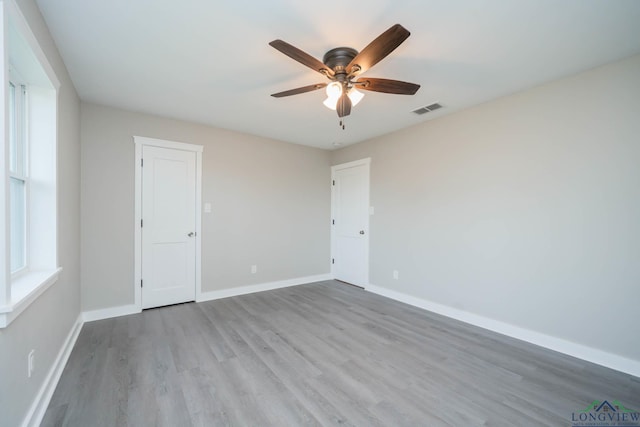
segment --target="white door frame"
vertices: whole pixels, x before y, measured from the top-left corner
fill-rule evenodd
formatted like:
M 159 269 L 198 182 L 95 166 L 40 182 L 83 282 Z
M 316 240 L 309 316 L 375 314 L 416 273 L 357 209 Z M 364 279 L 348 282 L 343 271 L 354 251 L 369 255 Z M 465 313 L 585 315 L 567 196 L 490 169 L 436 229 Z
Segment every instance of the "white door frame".
M 367 178 L 367 184 L 366 193 L 364 196 L 369 210 L 370 212 L 370 169 L 371 157 L 358 160 L 333 166 L 331 168 L 331 222 L 335 217 L 335 174 L 338 170 L 361 166 L 366 166 Z M 365 287 L 369 285 L 370 259 L 369 261 L 370 243 L 369 233 L 370 235 L 369 216 L 371 215 L 366 215 L 364 228 L 366 233 L 365 236 L 365 256 L 366 262 Z M 335 228 L 332 224 L 331 228 L 331 258 L 330 260 L 331 276 L 335 279 L 334 263 L 331 261 L 335 258 L 336 250 L 336 245 Z
M 135 194 L 134 243 L 134 284 L 135 305 L 138 310 L 142 310 L 142 289 L 141 285 L 142 257 L 142 229 L 141 225 L 142 215 L 142 152 L 143 146 L 149 146 L 194 152 L 196 156 L 196 189 L 195 196 L 196 200 L 195 243 L 195 271 L 196 301 L 200 301 L 202 292 L 201 285 L 201 210 L 202 168 L 202 158 L 203 146 L 139 136 L 134 136 L 135 152 Z

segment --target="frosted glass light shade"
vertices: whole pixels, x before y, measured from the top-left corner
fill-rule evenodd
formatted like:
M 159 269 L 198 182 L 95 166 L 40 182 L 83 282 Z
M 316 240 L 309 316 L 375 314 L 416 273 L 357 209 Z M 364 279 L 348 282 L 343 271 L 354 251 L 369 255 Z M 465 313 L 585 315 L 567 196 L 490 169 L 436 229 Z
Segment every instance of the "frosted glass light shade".
M 337 82 L 332 82 L 326 86 L 326 90 L 327 97 L 323 103 L 326 107 L 332 110 L 336 110 L 336 106 L 338 100 L 342 94 L 342 85 Z
M 332 110 L 336 110 L 336 109 L 338 98 L 326 98 L 323 102 L 324 105 L 328 108 Z
M 325 90 L 328 98 L 334 98 L 337 100 L 342 94 L 342 86 L 340 83 L 336 82 L 332 82 L 327 85 Z
M 354 86 L 348 93 L 348 97 L 349 97 L 351 101 L 353 106 L 357 105 L 362 99 L 364 96 L 364 94 L 356 89 Z

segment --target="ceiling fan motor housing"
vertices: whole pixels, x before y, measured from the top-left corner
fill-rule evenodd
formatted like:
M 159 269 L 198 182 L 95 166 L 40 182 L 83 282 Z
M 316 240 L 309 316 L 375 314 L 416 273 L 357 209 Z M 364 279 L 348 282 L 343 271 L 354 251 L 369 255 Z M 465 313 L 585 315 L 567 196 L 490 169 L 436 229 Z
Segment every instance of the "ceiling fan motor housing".
M 346 47 L 338 47 L 327 51 L 323 57 L 323 63 L 330 68 L 337 74 L 347 74 L 345 69 L 350 62 L 355 58 L 358 53 L 358 51 L 352 48 Z

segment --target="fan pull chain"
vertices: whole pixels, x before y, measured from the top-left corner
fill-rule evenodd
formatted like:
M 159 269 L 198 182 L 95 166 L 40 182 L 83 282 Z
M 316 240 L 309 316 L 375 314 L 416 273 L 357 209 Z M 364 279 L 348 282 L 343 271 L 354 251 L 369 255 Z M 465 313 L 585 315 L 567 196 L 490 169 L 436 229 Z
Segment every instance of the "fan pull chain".
M 344 130 L 345 130 L 345 123 L 344 119 L 340 119 L 339 124 L 340 127 Z

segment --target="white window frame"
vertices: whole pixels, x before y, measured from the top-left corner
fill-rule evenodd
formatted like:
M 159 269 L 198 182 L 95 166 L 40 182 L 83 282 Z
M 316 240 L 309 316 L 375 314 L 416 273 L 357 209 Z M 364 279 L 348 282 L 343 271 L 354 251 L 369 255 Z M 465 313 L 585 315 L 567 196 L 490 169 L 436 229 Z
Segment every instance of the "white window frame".
M 56 281 L 62 269 L 58 266 L 57 251 L 57 128 L 59 81 L 41 48 L 14 0 L 0 0 L 0 54 L 2 59 L 0 69 L 0 97 L 3 101 L 0 119 L 0 131 L 3 135 L 3 148 L 0 152 L 0 168 L 3 178 L 0 187 L 0 264 L 0 328 L 5 328 Z M 26 140 L 25 146 L 27 163 L 23 174 L 29 179 L 26 203 L 27 228 L 26 245 L 26 269 L 11 273 L 10 218 L 10 194 L 9 121 L 9 84 L 11 80 L 26 87 L 29 99 L 25 106 L 26 125 L 24 129 Z M 11 77 L 9 63 L 12 67 Z

